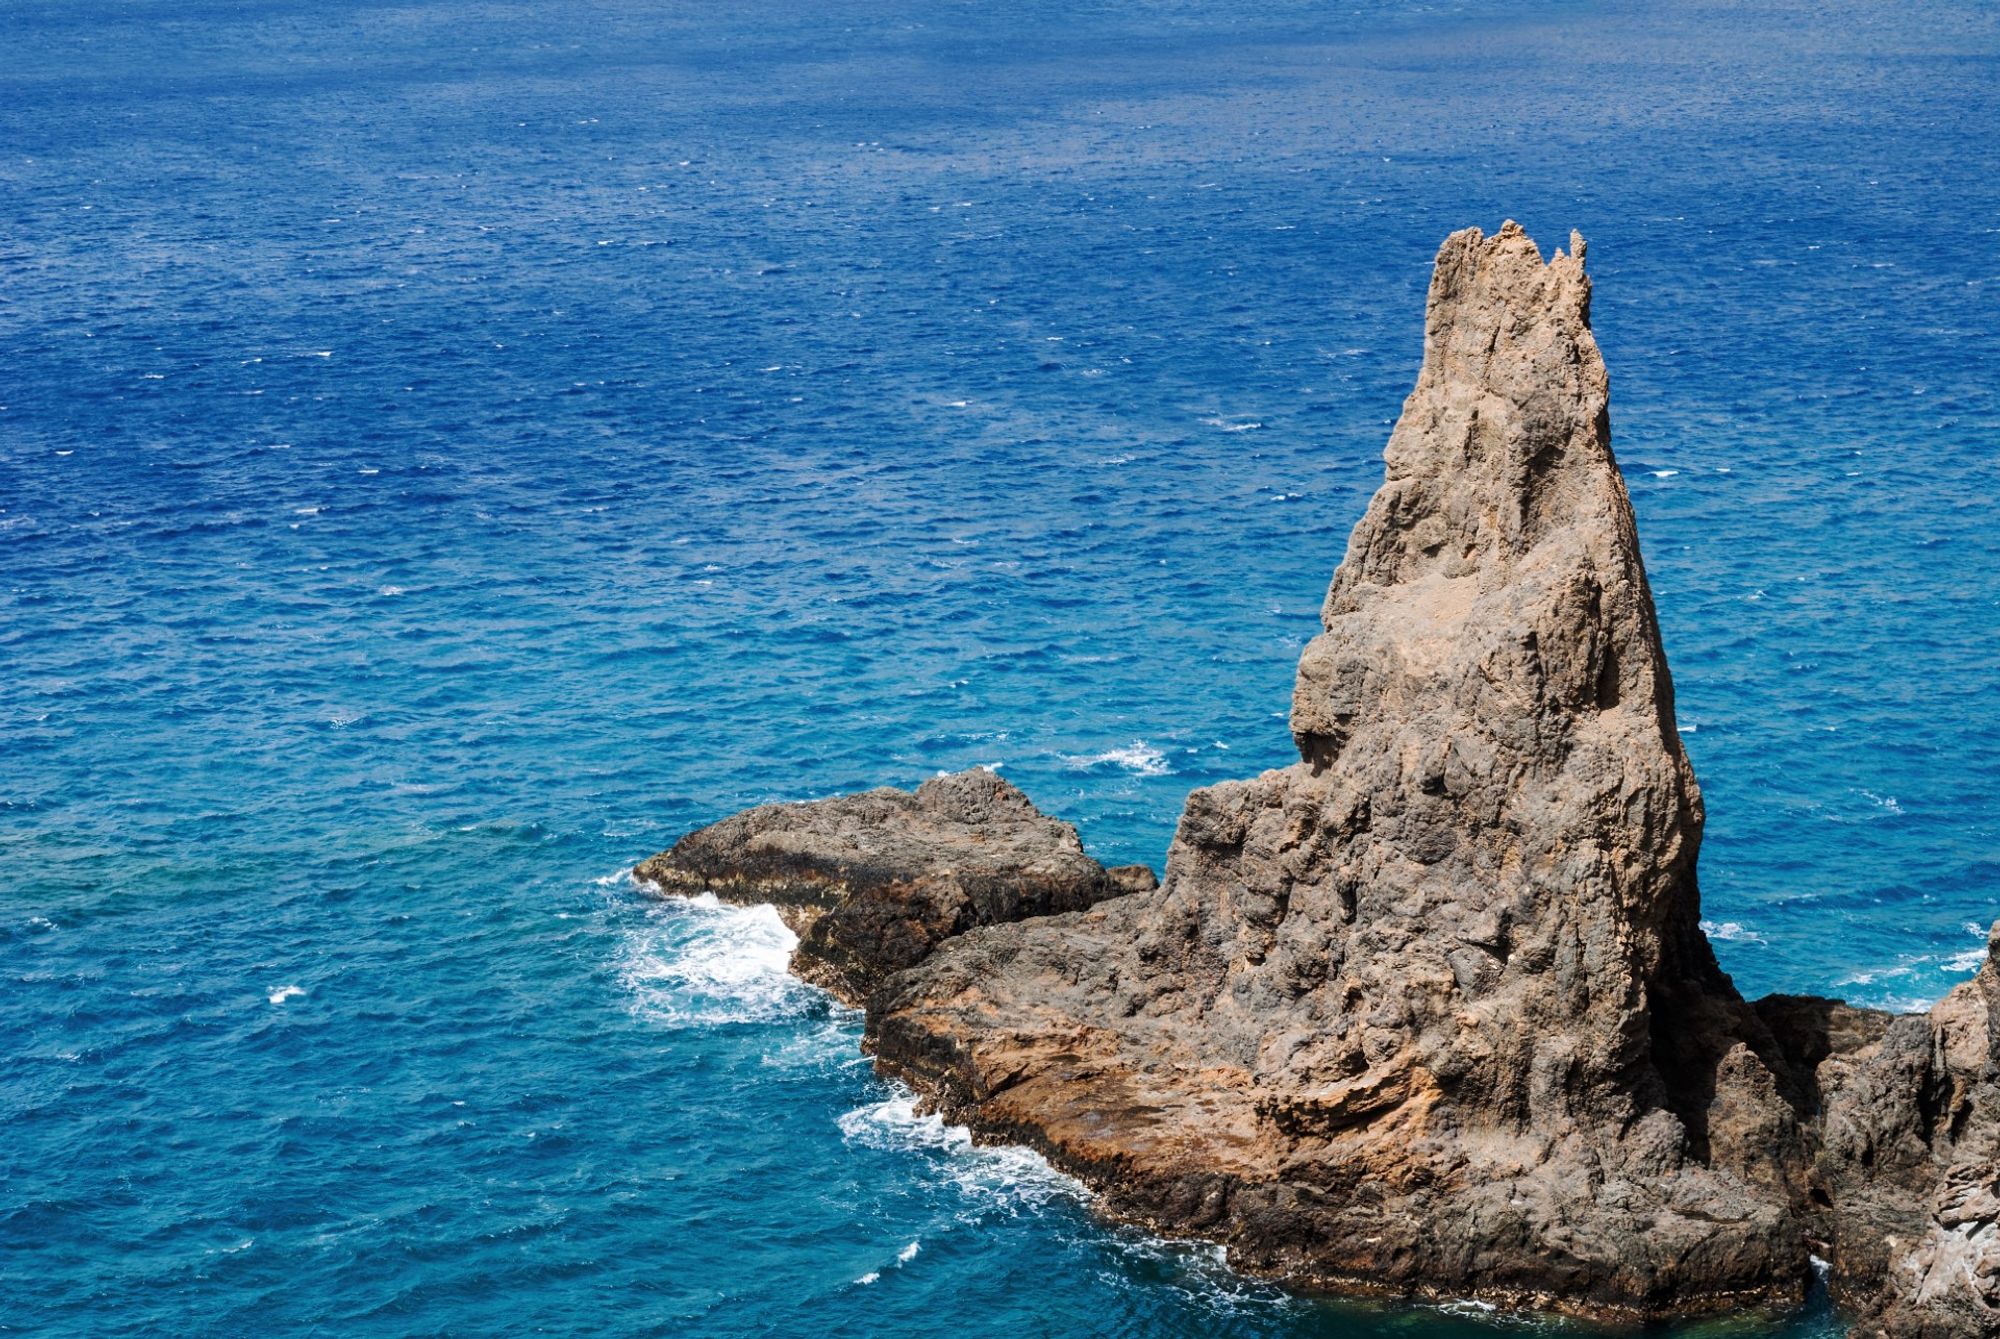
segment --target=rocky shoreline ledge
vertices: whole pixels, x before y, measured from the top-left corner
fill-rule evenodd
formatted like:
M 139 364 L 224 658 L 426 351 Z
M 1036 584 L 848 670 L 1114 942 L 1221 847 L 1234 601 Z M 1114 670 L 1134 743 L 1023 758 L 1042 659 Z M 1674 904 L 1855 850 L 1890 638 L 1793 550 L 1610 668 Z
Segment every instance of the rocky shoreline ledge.
M 1159 883 L 1142 867 L 1104 870 L 1073 831 L 985 771 L 806 804 L 762 806 L 690 835 L 636 871 L 664 891 L 775 905 L 801 935 L 792 970 L 866 1010 L 865 1043 L 879 1066 L 984 1139 L 1029 1144 L 1097 1189 L 1112 1214 L 1225 1245 L 1236 1267 L 1313 1286 L 1421 1296 L 1467 1296 L 1594 1317 L 1644 1320 L 1801 1298 L 1817 1256 L 1866 1337 L 1952 1339 L 2000 1335 L 2000 967 L 1992 960 L 1926 1014 L 1897 1016 L 1806 996 L 1742 1000 L 1698 927 L 1702 800 L 1675 726 L 1672 689 L 1626 491 L 1609 446 L 1606 372 L 1591 330 L 1582 239 L 1547 261 L 1512 222 L 1490 238 L 1468 228 L 1442 244 L 1429 293 L 1422 372 L 1388 443 L 1386 479 L 1355 528 L 1298 671 L 1291 716 L 1299 763 L 1190 794 Z

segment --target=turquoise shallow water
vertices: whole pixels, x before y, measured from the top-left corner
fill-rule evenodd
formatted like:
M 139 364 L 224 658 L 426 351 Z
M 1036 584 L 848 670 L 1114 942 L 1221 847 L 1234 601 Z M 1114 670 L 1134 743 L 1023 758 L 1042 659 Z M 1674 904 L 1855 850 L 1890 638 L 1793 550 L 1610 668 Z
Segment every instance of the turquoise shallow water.
M 1989 136 L 2000 106 L 2000 31 L 1982 6 L 1310 6 L 770 5 L 732 15 L 662 3 L 179 4 L 25 0 L 0 20 L 0 691 L 0 1330 L 62 1335 L 316 1333 L 1480 1335 L 1478 1314 L 1340 1307 L 1234 1278 L 1208 1254 L 1101 1225 L 1074 1189 L 1017 1153 L 971 1150 L 867 1075 L 853 1019 L 782 976 L 783 933 L 763 916 L 644 902 L 621 872 L 687 828 L 744 806 L 995 764 L 1111 861 L 1159 861 L 1188 788 L 1286 762 L 1289 677 L 1416 367 L 1428 258 L 1451 228 L 1515 216 L 1547 247 L 1587 234 L 1615 418 L 1709 814 L 1704 913 L 1738 983 L 1914 1008 L 1968 976 L 2000 901 L 2000 526 L 2000 181 Z

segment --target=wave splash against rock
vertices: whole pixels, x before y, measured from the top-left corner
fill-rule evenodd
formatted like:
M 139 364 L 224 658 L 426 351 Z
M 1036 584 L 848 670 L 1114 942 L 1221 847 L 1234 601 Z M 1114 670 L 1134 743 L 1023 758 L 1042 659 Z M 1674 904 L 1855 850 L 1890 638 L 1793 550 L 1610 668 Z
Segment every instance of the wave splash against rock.
M 691 835 L 638 871 L 667 890 L 778 904 L 804 936 L 793 970 L 867 1007 L 867 1042 L 881 1068 L 984 1137 L 1030 1144 L 1098 1189 L 1114 1213 L 1226 1244 L 1238 1267 L 1326 1286 L 1498 1300 L 1596 1315 L 1655 1316 L 1798 1298 L 1820 1253 L 1869 1333 L 1920 1338 L 2000 1334 L 2000 969 L 1992 963 L 1926 1015 L 1899 1018 L 1812 998 L 1740 999 L 1699 928 L 1700 794 L 1674 725 L 1672 690 L 1626 492 L 1609 444 L 1606 371 L 1591 331 L 1582 239 L 1549 260 L 1510 222 L 1491 238 L 1468 228 L 1443 243 L 1430 288 L 1422 372 L 1388 443 L 1385 481 L 1353 532 L 1298 672 L 1291 717 L 1300 763 L 1190 795 L 1158 887 L 1144 869 L 1102 870 L 1065 825 L 986 772 L 805 805 L 765 806 Z

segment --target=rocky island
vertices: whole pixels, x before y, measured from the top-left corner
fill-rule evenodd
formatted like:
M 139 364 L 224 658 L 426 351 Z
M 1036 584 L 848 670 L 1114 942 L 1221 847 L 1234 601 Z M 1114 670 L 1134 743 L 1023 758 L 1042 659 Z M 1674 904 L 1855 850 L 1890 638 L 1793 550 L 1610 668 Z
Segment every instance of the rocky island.
M 1290 715 L 1300 762 L 1190 794 L 1159 883 L 1143 867 L 1104 870 L 1075 835 L 990 772 L 799 805 L 762 806 L 690 835 L 637 871 L 665 891 L 776 905 L 802 936 L 793 970 L 866 1009 L 866 1043 L 880 1067 L 982 1138 L 1030 1144 L 1095 1188 L 1114 1215 L 1224 1244 L 1236 1267 L 1309 1286 L 1419 1296 L 1468 1296 L 1589 1316 L 1640 1320 L 1800 1298 L 1820 1258 L 1863 1335 L 1939 1339 L 2000 1335 L 2000 968 L 1992 960 L 1927 1014 L 1894 1016 L 1813 997 L 1740 998 L 1699 928 L 1700 793 L 1676 729 L 1671 681 L 1608 424 L 1606 371 L 1591 331 L 1582 239 L 1550 260 L 1511 222 L 1491 238 L 1467 228 L 1442 244 L 1429 293 L 1422 372 L 1386 447 L 1386 479 L 1354 529 L 1299 667 Z

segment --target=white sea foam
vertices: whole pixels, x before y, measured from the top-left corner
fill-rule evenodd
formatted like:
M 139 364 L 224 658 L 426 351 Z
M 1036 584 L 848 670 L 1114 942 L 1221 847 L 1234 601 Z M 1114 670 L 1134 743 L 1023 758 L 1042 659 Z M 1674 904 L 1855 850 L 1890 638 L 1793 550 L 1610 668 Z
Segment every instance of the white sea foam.
M 861 1146 L 895 1152 L 928 1155 L 939 1174 L 965 1197 L 972 1215 L 997 1210 L 1011 1214 L 1037 1208 L 1059 1198 L 1080 1199 L 1087 1194 L 1079 1181 L 1055 1169 L 1034 1151 L 1016 1146 L 980 1146 L 965 1127 L 947 1124 L 939 1115 L 917 1116 L 914 1094 L 897 1084 L 886 1099 L 847 1112 L 836 1121 L 845 1139 Z M 914 1256 L 917 1244 L 912 1242 L 898 1262 Z
M 856 1285 L 870 1285 L 876 1283 L 880 1278 L 880 1273 L 877 1271 L 870 1271 L 855 1279 Z
M 1868 799 L 1887 814 L 1900 815 L 1904 812 L 1895 796 L 1881 796 L 1865 789 L 1859 789 L 1857 793 Z
M 1942 959 L 1933 954 L 1904 955 L 1895 965 L 1869 968 L 1854 972 L 1834 983 L 1841 987 L 1885 988 L 1892 982 L 1902 985 L 1912 984 L 1911 979 L 1942 972 L 1973 970 L 1977 963 L 1960 965 L 1969 954 Z M 1912 1013 L 1926 1011 L 1936 1001 L 1934 996 L 1887 994 L 1885 989 L 1875 989 L 1865 1002 L 1871 1006 L 1895 1013 Z
M 1228 1265 L 1226 1250 L 1218 1244 L 1158 1237 L 1130 1230 L 1117 1231 L 1110 1244 L 1138 1266 L 1137 1272 L 1164 1279 L 1167 1286 L 1204 1311 L 1225 1316 L 1295 1310 L 1310 1304 L 1274 1285 L 1236 1272 Z
M 619 976 L 637 1014 L 676 1027 L 762 1022 L 801 1017 L 818 1002 L 818 993 L 788 974 L 788 962 L 798 939 L 770 906 L 742 908 L 721 905 L 711 893 L 694 898 L 668 898 L 643 909 L 640 920 L 625 930 L 618 965 Z
M 762 1056 L 761 1063 L 766 1067 L 779 1070 L 831 1072 L 867 1068 L 871 1061 L 860 1049 L 860 1012 L 828 1000 L 828 1017 L 795 1034 Z
M 920 1242 L 912 1241 L 898 1252 L 896 1259 L 898 1264 L 905 1264 L 914 1259 L 920 1253 Z
M 1948 973 L 1958 974 L 1975 972 L 1984 964 L 1988 951 L 1982 947 L 1965 951 L 1948 958 L 1941 964 L 1942 970 Z
M 269 1003 L 273 1005 L 281 1005 L 291 999 L 301 997 L 307 994 L 306 988 L 296 985 L 284 985 L 272 990 L 268 996 Z
M 1891 1014 L 1920 1014 L 1928 1012 L 1938 1000 L 1934 996 L 1889 996 L 1878 999 L 1873 1006 Z
M 1092 755 L 1062 755 L 1070 766 L 1079 770 L 1106 767 L 1118 767 L 1139 775 L 1154 776 L 1169 774 L 1173 770 L 1164 753 L 1143 740 L 1136 740 L 1127 746 Z
M 1732 921 L 1718 923 L 1713 921 L 1704 920 L 1700 922 L 1700 929 L 1712 940 L 1764 944 L 1768 942 L 1762 935 L 1745 927 L 1740 923 Z
M 1892 967 L 1874 968 L 1856 972 L 1838 982 L 1839 985 L 1872 986 L 1886 979 L 1895 979 L 1911 975 L 1918 963 L 1929 961 L 1926 957 L 1913 960 L 1907 960 Z
M 1494 1303 L 1472 1298 L 1462 1298 L 1432 1304 L 1429 1309 L 1455 1320 L 1471 1322 L 1481 1334 L 1520 1333 L 1540 1335 L 1568 1335 L 1574 1332 L 1569 1321 L 1543 1313 L 1504 1311 Z
M 1235 433 L 1259 429 L 1264 425 L 1258 421 L 1244 421 L 1240 422 L 1221 417 L 1213 417 L 1200 420 L 1206 425 L 1216 427 L 1225 432 Z

